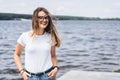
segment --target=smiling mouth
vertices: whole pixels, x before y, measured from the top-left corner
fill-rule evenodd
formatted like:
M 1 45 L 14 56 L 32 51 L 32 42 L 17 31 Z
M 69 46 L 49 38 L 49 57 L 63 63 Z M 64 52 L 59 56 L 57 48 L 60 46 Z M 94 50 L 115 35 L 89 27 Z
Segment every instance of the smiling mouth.
M 47 23 L 45 22 L 40 23 L 43 25 L 47 25 Z

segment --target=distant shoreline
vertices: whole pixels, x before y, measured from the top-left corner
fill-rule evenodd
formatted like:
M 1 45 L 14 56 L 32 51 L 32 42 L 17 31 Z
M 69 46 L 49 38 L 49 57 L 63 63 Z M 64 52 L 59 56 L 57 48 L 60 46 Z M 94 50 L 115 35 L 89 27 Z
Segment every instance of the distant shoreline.
M 120 21 L 120 18 L 106 18 L 92 17 L 86 17 L 72 16 L 68 16 L 62 15 L 64 16 L 57 15 L 53 15 L 56 16 L 52 18 L 54 19 L 63 20 L 116 20 Z M 21 14 L 7 13 L 0 13 L 0 20 L 31 20 L 32 19 L 32 15 L 26 14 Z

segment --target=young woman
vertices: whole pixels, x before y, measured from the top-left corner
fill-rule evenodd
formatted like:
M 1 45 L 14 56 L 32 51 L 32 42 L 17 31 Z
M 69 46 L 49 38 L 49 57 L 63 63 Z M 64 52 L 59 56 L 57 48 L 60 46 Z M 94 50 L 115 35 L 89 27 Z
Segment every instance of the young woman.
M 44 8 L 42 7 L 38 7 L 34 12 L 32 18 L 32 30 L 27 32 L 22 33 L 22 34 L 17 41 L 16 49 L 14 55 L 14 59 L 19 71 L 22 76 L 24 80 L 56 80 L 55 77 L 57 73 L 59 68 L 56 56 L 56 47 L 59 47 L 60 45 L 60 39 L 59 39 L 57 31 L 54 24 L 53 25 L 52 19 L 49 12 Z M 25 49 L 25 67 L 23 67 L 22 62 L 20 57 L 22 52 L 23 48 Z

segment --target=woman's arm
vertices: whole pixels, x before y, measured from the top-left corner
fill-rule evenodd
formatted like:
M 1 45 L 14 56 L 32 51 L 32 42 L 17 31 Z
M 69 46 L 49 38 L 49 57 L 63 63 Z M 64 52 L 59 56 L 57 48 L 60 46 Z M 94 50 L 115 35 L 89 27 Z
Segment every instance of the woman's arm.
M 22 62 L 20 57 L 23 49 L 22 45 L 20 45 L 19 42 L 16 46 L 16 48 L 14 54 L 14 60 L 16 64 L 19 71 L 23 70 Z
M 56 55 L 56 46 L 52 46 L 51 49 L 51 57 L 53 65 L 54 66 L 58 66 L 58 63 Z M 56 75 L 58 71 L 58 68 L 57 67 L 53 67 L 55 68 L 47 75 L 51 78 L 54 78 Z
M 19 71 L 24 79 L 25 80 L 27 80 L 28 76 L 30 76 L 30 74 L 26 73 L 23 68 L 21 58 L 20 57 L 22 53 L 23 47 L 23 46 L 18 43 L 15 50 L 14 56 L 14 60 L 16 64 Z
M 58 66 L 58 63 L 56 55 L 56 46 L 52 46 L 51 49 L 51 55 L 53 66 Z

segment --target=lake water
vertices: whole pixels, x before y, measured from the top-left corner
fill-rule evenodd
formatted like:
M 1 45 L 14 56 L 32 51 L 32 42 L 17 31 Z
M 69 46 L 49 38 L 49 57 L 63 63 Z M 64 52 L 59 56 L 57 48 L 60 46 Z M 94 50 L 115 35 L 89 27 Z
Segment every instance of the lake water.
M 94 71 L 106 72 L 119 71 L 120 69 L 120 21 L 74 21 L 70 20 L 72 21 L 59 21 L 57 24 L 57 28 L 60 34 L 61 40 L 62 40 L 62 44 L 60 48 L 57 48 L 57 56 L 60 68 L 57 78 L 61 76 L 65 73 L 71 70 L 75 70 Z M 13 59 L 13 56 L 16 44 L 16 41 L 21 34 L 23 32 L 28 31 L 31 27 L 31 21 L 0 21 L 0 80 L 22 80 L 20 74 L 19 74 Z M 24 60 L 24 53 L 23 51 L 22 60 Z

